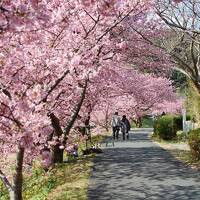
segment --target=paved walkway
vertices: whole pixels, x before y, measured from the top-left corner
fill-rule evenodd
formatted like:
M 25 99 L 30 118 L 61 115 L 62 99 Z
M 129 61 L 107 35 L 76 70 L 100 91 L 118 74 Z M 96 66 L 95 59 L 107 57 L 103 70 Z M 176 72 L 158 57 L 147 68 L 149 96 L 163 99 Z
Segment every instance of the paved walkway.
M 88 200 L 144 200 L 142 199 L 151 200 L 200 200 L 200 173 L 191 169 L 172 157 L 169 153 L 150 141 L 148 137 L 150 133 L 147 131 L 137 132 L 130 133 L 130 141 L 121 141 L 115 142 L 115 148 L 110 145 L 104 149 L 104 154 L 99 154 L 95 159 L 95 163 L 92 175 L 91 176 L 88 194 Z

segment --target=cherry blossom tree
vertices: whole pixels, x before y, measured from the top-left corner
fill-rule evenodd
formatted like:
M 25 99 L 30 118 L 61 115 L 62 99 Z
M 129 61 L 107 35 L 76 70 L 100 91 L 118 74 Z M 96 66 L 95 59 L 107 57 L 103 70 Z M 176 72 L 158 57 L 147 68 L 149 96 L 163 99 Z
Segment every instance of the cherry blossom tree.
M 144 12 L 152 5 L 151 1 L 119 1 L 115 0 L 105 1 L 94 1 L 90 0 L 80 1 L 34 1 L 18 1 L 20 0 L 10 1 L 4 0 L 0 2 L 0 26 L 1 32 L 0 37 L 1 41 L 0 68 L 1 73 L 0 80 L 0 89 L 1 87 L 0 100 L 1 104 L 0 111 L 0 122 L 1 130 L 0 134 L 1 148 L 1 155 L 5 156 L 11 152 L 16 152 L 17 145 L 17 160 L 13 186 L 11 184 L 2 171 L 0 171 L 1 179 L 10 192 L 10 199 L 22 200 L 22 175 L 23 163 L 36 156 L 38 156 L 45 146 L 54 142 L 53 153 L 59 152 L 59 147 L 57 139 L 61 136 L 63 137 L 61 142 L 65 145 L 69 134 L 82 108 L 91 77 L 95 77 L 102 66 L 106 65 L 114 58 L 115 54 L 113 51 L 110 33 L 130 15 L 138 15 Z M 61 157 L 57 161 L 62 161 Z
M 117 45 L 118 59 L 126 65 L 131 66 L 133 69 L 142 71 L 144 73 L 153 73 L 158 76 L 163 76 L 165 77 L 170 75 L 173 64 L 170 58 L 163 49 L 160 48 L 160 46 L 152 45 L 153 41 L 155 41 L 159 37 L 164 35 L 158 31 L 156 33 L 157 25 L 151 23 L 149 17 L 150 13 L 137 18 L 131 16 L 125 21 L 119 27 L 113 31 L 113 37 Z M 151 20 L 155 20 L 154 18 Z
M 109 91 L 106 98 L 97 98 L 98 100 L 94 105 L 92 113 L 94 120 L 99 125 L 107 130 L 110 125 L 110 120 L 113 113 L 117 110 L 122 114 L 126 114 L 130 118 L 135 121 L 138 126 L 141 126 L 141 117 L 148 114 L 159 114 L 163 112 L 170 113 L 178 113 L 181 111 L 182 105 L 181 101 L 175 93 L 175 90 L 172 85 L 172 82 L 166 78 L 156 77 L 152 75 L 145 75 L 130 68 L 125 68 L 121 68 L 115 69 L 115 77 L 113 81 L 112 79 L 112 84 L 115 84 L 115 87 L 112 86 L 113 89 Z
M 157 0 L 155 4 L 155 8 L 150 11 L 148 15 L 144 16 L 147 20 L 143 21 L 129 22 L 125 24 L 130 26 L 130 28 L 134 34 L 138 33 L 138 37 L 146 44 L 149 45 L 149 49 L 155 49 L 162 52 L 169 57 L 172 63 L 169 65 L 167 64 L 163 69 L 162 65 L 158 70 L 165 71 L 165 69 L 168 69 L 167 65 L 178 70 L 186 75 L 193 83 L 199 92 L 199 8 L 200 6 L 199 1 L 181 0 L 174 1 L 166 0 Z M 151 66 L 148 70 L 153 69 Z M 141 26 L 136 25 L 141 23 Z M 135 19 L 133 17 L 132 21 Z

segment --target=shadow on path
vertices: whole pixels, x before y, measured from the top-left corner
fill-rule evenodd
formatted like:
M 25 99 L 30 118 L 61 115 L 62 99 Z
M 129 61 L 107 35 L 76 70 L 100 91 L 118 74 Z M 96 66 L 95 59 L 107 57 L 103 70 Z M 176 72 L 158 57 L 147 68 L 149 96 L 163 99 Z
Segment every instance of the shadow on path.
M 148 139 L 149 133 L 131 133 L 131 137 L 129 141 L 122 141 L 116 142 L 114 148 L 105 148 L 103 154 L 98 155 L 95 159 L 95 163 L 93 172 L 91 176 L 88 194 L 88 200 L 140 200 L 145 199 L 149 200 L 153 199 L 162 200 L 200 200 L 200 176 L 199 172 L 193 170 L 184 165 L 183 163 L 175 159 L 166 151 L 157 146 Z

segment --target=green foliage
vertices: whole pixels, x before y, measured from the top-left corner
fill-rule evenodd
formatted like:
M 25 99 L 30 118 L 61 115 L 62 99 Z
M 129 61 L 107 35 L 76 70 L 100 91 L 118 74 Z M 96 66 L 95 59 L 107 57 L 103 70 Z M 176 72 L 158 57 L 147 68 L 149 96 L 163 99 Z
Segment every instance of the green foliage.
M 100 135 L 96 135 L 92 137 L 92 143 L 98 143 L 102 141 L 105 137 L 106 136 Z
M 153 137 L 156 137 L 154 138 L 158 137 L 158 133 L 159 135 L 158 130 L 159 120 L 158 119 L 156 120 L 155 121 L 153 126 L 154 130 Z
M 183 124 L 182 119 L 183 121 L 182 116 L 178 115 L 180 116 L 174 116 L 173 121 L 174 119 L 174 122 L 176 125 L 177 130 L 182 130 L 183 128 Z
M 72 162 L 65 163 L 61 164 L 57 164 L 54 168 L 47 172 L 44 171 L 41 167 L 35 166 L 31 169 L 31 173 L 29 172 L 24 172 L 23 195 L 23 199 L 26 200 L 70 200 L 74 199 L 79 200 L 87 200 L 87 189 L 89 177 L 90 172 L 94 155 L 91 155 L 86 157 L 80 157 Z M 10 200 L 6 189 L 0 179 L 0 200 Z M 98 135 L 92 138 L 93 143 L 98 143 L 105 137 Z M 79 144 L 80 151 L 85 148 L 85 144 Z
M 147 116 L 146 116 L 142 118 L 142 128 L 152 128 L 154 126 L 154 122 L 153 119 Z
M 188 138 L 187 134 L 180 130 L 178 130 L 176 134 L 177 134 L 177 142 L 185 142 L 189 139 Z
M 178 130 L 182 130 L 183 128 L 183 119 L 181 115 L 175 115 L 173 119 L 175 124 L 176 124 L 177 131 Z M 186 120 L 191 120 L 191 116 L 187 115 L 186 118 Z
M 23 190 L 24 199 L 29 199 L 33 200 L 40 199 L 44 199 L 47 195 L 55 186 L 56 181 L 54 177 L 53 176 L 52 171 L 47 173 L 46 174 L 42 168 L 36 168 L 35 170 L 34 168 L 32 175 L 30 176 L 26 176 L 24 181 Z
M 193 159 L 198 161 L 199 159 L 200 161 L 200 128 L 198 129 L 196 129 L 189 132 L 189 138 L 188 143 L 190 147 L 191 153 Z
M 176 137 L 177 127 L 176 128 L 176 123 L 174 123 L 174 116 L 172 115 L 167 115 L 163 116 L 157 119 L 154 125 L 154 130 L 155 136 L 161 139 L 168 140 L 170 140 Z
M 46 173 L 42 168 L 37 167 L 33 169 L 32 174 L 25 174 L 24 177 L 23 192 L 23 196 L 24 200 L 47 200 L 45 199 L 52 200 L 50 199 L 58 200 L 79 199 L 83 200 L 86 199 L 87 193 L 87 187 L 92 157 L 86 157 L 88 158 L 83 158 L 74 162 L 60 164 L 55 166 L 55 168 Z M 4 186 L 0 180 L 0 200 L 9 200 L 7 192 Z M 59 189 L 63 187 L 62 191 Z
M 151 117 L 147 116 L 144 116 L 142 119 L 142 128 L 152 128 L 154 125 L 154 121 Z M 132 124 L 131 122 L 131 127 L 134 128 L 136 128 L 136 124 L 133 122 Z
M 191 82 L 189 82 L 189 85 L 187 93 L 187 100 L 186 105 L 187 111 L 188 111 L 190 116 L 192 117 L 193 121 L 197 122 L 200 127 L 200 95 L 198 91 L 195 87 L 193 83 Z
M 6 189 L 0 179 L 0 200 L 8 200 L 9 198 L 8 193 Z
M 171 139 L 175 139 L 178 141 L 185 141 L 186 138 L 184 133 L 180 134 L 181 133 L 177 134 L 177 131 L 181 131 L 183 129 L 182 120 L 182 116 L 180 115 L 164 115 L 156 120 L 154 124 L 154 136 L 159 138 L 160 139 L 170 140 Z M 186 120 L 191 120 L 191 116 L 187 115 Z

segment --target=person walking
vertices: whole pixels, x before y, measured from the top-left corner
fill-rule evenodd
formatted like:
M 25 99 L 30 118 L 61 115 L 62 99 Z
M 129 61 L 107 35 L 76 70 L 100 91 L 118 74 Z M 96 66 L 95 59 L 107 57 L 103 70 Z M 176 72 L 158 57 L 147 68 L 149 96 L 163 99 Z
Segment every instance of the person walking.
M 121 131 L 123 140 L 125 140 L 126 133 L 127 131 L 127 127 L 124 121 L 123 122 L 123 118 L 122 117 L 121 124 Z
M 118 112 L 115 112 L 112 118 L 111 124 L 113 133 L 113 138 L 115 141 L 115 137 L 118 141 L 120 126 L 121 128 L 121 120 L 118 114 Z
M 122 128 L 121 128 L 123 136 L 123 140 L 125 140 L 125 136 L 126 134 L 126 138 L 129 139 L 129 133 L 131 126 L 129 121 L 126 117 L 126 115 L 123 115 L 122 120 Z

